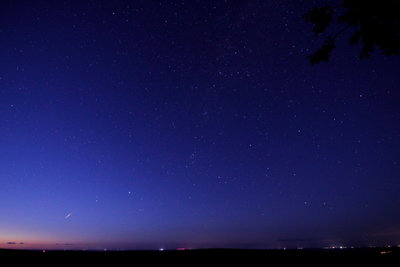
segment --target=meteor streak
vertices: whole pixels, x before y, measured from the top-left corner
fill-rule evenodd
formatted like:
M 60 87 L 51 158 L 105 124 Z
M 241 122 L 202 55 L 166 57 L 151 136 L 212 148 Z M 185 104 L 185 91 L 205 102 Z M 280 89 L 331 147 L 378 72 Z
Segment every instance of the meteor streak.
M 77 211 L 77 210 L 78 209 L 74 210 L 69 213 L 65 216 L 65 219 L 67 219 L 72 216 L 73 213 Z

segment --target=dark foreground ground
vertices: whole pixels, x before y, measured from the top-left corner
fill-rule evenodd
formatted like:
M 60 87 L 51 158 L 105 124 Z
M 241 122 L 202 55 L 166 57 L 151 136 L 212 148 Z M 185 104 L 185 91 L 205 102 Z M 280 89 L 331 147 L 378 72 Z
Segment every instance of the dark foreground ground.
M 171 263 L 197 266 L 202 265 L 225 264 L 237 264 L 247 266 L 274 266 L 287 263 L 292 265 L 307 264 L 315 264 L 316 266 L 338 264 L 373 264 L 367 266 L 400 266 L 400 248 L 386 248 L 338 249 L 314 249 L 292 250 L 230 250 L 220 249 L 198 250 L 174 251 L 109 251 L 105 252 L 101 251 L 48 251 L 10 250 L 0 250 L 0 259 L 2 263 L 8 262 L 14 265 L 19 262 L 33 264 L 39 263 L 62 264 L 81 264 L 90 263 L 91 267 L 94 264 L 111 264 L 115 266 L 123 265 L 127 266 L 157 263 L 167 264 Z

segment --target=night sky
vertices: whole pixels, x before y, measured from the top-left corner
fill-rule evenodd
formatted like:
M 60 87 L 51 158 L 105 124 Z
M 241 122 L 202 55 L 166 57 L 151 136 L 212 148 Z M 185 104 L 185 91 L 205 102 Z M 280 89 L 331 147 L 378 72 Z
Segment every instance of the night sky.
M 369 59 L 359 60 L 359 46 L 349 47 L 344 36 L 329 62 L 312 66 L 306 58 L 322 44 L 323 39 L 315 37 L 302 17 L 311 8 L 327 1 L 270 0 L 238 1 L 16 1 L 1 0 L 0 8 L 0 248 L 107 249 L 243 248 L 264 248 L 346 246 L 364 246 L 400 243 L 400 104 L 400 57 L 385 57 L 377 50 Z

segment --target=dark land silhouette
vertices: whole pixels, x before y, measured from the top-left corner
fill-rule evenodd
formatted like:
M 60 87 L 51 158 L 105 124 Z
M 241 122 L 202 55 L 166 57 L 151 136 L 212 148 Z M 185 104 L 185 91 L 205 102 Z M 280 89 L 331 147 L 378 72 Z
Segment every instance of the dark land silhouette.
M 0 250 L 0 258 L 4 260 L 10 260 L 14 264 L 20 262 L 29 262 L 30 264 L 41 263 L 49 263 L 56 264 L 61 262 L 64 264 L 73 264 L 83 262 L 110 264 L 126 264 L 130 265 L 135 264 L 164 263 L 201 264 L 220 263 L 227 264 L 231 263 L 240 264 L 266 266 L 273 264 L 291 263 L 298 264 L 302 263 L 307 264 L 338 264 L 351 263 L 358 264 L 366 262 L 370 263 L 386 264 L 399 262 L 400 258 L 400 248 L 396 247 L 383 247 L 379 248 L 363 248 L 341 249 L 302 249 L 280 250 L 250 250 L 228 249 L 209 249 L 178 251 L 173 250 L 167 251 L 50 251 L 28 250 Z

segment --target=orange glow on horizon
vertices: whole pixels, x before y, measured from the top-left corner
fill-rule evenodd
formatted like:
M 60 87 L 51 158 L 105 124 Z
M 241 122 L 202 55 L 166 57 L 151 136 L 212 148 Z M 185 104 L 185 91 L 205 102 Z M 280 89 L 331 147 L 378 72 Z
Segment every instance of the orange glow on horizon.
M 15 249 L 38 250 L 44 250 L 42 249 L 51 250 L 64 250 L 85 249 L 87 246 L 80 241 L 65 240 L 59 239 L 58 240 L 53 237 L 28 234 L 4 233 L 0 232 L 0 249 Z

